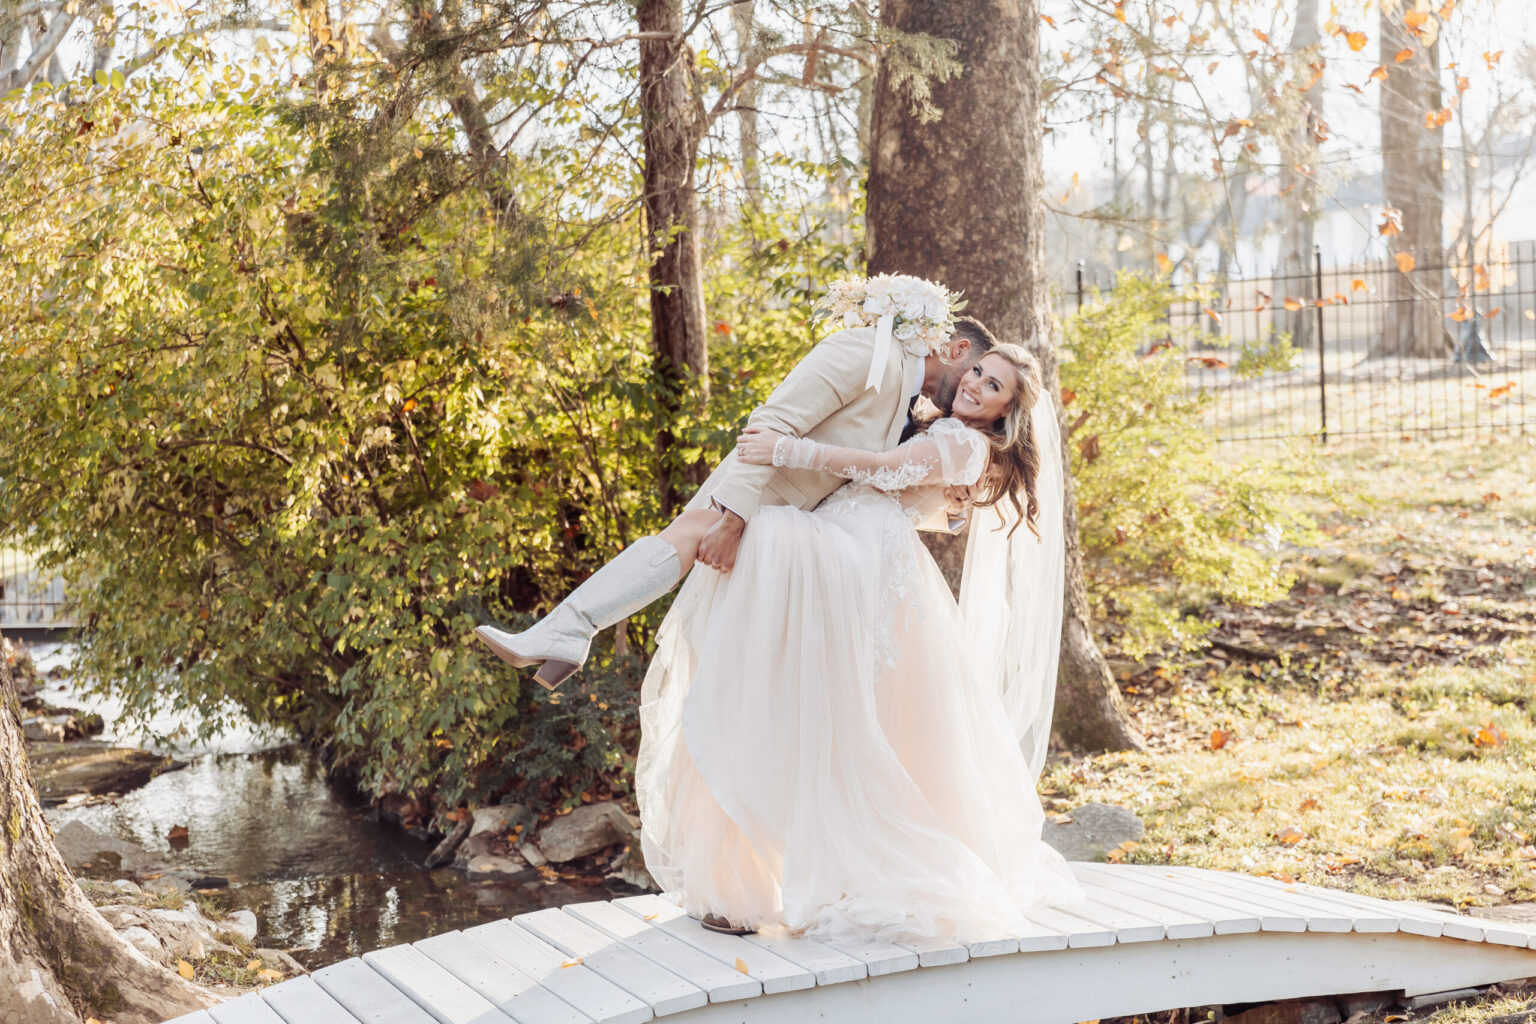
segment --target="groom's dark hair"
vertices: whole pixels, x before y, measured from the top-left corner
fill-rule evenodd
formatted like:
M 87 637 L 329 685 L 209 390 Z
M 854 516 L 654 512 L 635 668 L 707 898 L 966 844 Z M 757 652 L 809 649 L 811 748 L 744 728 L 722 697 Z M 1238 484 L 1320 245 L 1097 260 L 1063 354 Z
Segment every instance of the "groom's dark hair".
M 956 318 L 953 328 L 953 336 L 969 340 L 973 354 L 977 358 L 985 354 L 998 344 L 997 338 L 978 320 L 970 316 L 961 316 Z

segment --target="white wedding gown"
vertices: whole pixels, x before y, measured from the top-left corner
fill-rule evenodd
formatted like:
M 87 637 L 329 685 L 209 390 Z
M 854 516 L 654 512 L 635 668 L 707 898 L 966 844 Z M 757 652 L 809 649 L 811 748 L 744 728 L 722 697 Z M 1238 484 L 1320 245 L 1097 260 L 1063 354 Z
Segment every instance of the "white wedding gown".
M 1022 910 L 1081 898 L 1064 860 L 1041 840 L 1043 816 L 1031 773 L 996 692 L 996 684 L 972 668 L 952 592 L 917 535 L 916 523 L 944 510 L 944 484 L 974 485 L 985 465 L 985 441 L 956 420 L 946 418 L 898 449 L 897 464 L 853 479 L 811 512 L 779 506 L 761 508 L 744 533 L 733 572 L 691 572 L 660 629 L 657 650 L 643 685 L 637 785 L 645 862 L 658 883 L 692 914 L 716 913 L 749 928 L 783 925 L 819 938 L 940 938 L 974 942 L 1022 927 Z

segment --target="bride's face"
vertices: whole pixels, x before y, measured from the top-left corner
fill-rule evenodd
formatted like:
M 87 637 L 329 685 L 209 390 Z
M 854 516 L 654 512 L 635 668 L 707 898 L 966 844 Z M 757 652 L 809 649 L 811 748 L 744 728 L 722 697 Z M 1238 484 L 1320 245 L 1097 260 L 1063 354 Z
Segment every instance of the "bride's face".
M 1007 414 L 1015 399 L 1017 388 L 1017 374 L 1010 363 L 1000 356 L 990 354 L 982 357 L 965 375 L 959 383 L 952 408 L 952 414 L 971 427 L 983 427 L 995 422 Z

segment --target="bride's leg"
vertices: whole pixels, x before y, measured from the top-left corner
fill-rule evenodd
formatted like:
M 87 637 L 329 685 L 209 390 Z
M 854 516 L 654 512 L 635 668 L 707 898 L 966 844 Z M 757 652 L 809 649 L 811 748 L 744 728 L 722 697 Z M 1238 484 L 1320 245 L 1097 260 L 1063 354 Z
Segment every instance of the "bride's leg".
M 693 563 L 700 539 L 721 513 L 709 509 L 683 512 L 659 535 L 639 538 L 580 585 L 547 616 L 522 633 L 513 634 L 487 626 L 478 626 L 475 632 L 502 660 L 519 667 L 542 663 L 534 679 L 552 690 L 582 666 L 594 634 L 637 612 L 670 591 Z

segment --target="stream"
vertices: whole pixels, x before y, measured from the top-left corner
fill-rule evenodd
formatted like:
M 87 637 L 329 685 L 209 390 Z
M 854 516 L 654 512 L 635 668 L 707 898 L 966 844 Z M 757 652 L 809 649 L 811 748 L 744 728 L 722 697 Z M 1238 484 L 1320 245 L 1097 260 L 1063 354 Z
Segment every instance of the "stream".
M 69 801 L 44 811 L 55 829 L 77 820 L 102 833 L 138 844 L 171 866 L 230 880 L 218 898 L 231 909 L 249 909 L 258 916 L 260 945 L 284 949 L 311 969 L 372 950 L 545 907 L 612 897 L 605 888 L 547 881 L 472 881 L 452 866 L 428 872 L 420 866 L 433 846 L 378 818 L 372 807 L 345 787 L 330 782 L 313 754 L 283 735 L 242 724 L 207 742 L 154 743 L 139 734 L 116 731 L 121 705 L 80 693 L 67 675 L 48 681 L 43 695 L 50 703 L 100 713 L 108 724 L 101 740 L 168 753 L 188 766 L 158 776 L 143 786 L 118 796 Z M 68 647 L 44 643 L 30 648 L 40 673 L 68 664 Z M 163 715 L 150 724 L 156 735 L 191 734 L 186 721 Z M 187 838 L 173 847 L 166 835 L 177 825 L 187 828 Z M 615 881 L 613 894 L 636 892 Z

